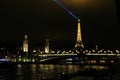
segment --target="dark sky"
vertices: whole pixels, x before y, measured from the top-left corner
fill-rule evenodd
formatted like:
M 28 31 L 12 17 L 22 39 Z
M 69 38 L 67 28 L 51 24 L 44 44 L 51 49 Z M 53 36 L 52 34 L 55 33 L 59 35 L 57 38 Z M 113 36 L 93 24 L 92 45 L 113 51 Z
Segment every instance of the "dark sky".
M 76 39 L 77 20 L 75 19 L 57 4 L 52 0 L 0 0 L 0 43 L 1 45 L 6 44 L 13 44 L 22 45 L 23 38 L 25 34 L 28 34 L 29 40 L 29 44 L 32 45 L 37 45 L 39 46 L 44 45 L 45 38 L 49 38 L 51 43 L 51 47 L 55 47 L 66 48 L 70 47 L 70 48 L 74 47 Z M 103 48 L 119 48 L 120 42 L 119 36 L 120 32 L 119 30 L 119 26 L 116 14 L 116 5 L 114 0 L 60 0 L 63 5 L 71 11 L 78 17 L 79 17 L 81 21 L 82 33 L 83 42 L 86 48 L 87 47 L 93 47 L 96 45 L 98 45 Z

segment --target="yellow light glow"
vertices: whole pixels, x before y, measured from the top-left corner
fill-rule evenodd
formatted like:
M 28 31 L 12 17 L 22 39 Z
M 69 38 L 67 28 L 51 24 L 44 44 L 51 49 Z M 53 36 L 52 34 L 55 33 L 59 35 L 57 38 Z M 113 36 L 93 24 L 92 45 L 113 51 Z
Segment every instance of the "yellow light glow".
M 91 60 L 91 63 L 96 63 L 96 60 Z
M 33 60 L 32 58 L 32 62 L 35 62 L 34 58 Z
M 21 61 L 21 59 L 18 60 Z
M 23 58 L 23 62 L 26 62 L 25 58 L 24 60 Z
M 84 4 L 89 2 L 91 0 L 61 0 L 61 2 L 72 4 Z
M 105 63 L 105 60 L 100 60 L 100 63 Z
M 16 59 L 13 59 L 12 62 L 16 62 Z
M 77 40 L 75 46 L 76 47 L 82 47 L 83 48 L 84 47 L 82 41 L 81 33 L 81 29 L 80 20 L 78 20 L 78 24 L 77 33 Z
M 111 63 L 114 63 L 113 59 L 112 61 L 111 59 Z

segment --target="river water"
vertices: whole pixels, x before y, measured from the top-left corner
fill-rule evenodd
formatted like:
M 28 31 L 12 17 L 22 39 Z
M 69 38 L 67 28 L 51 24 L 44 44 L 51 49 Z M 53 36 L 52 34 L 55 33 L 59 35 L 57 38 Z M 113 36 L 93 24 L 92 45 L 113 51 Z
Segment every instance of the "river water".
M 74 65 L 66 65 L 50 64 L 15 64 L 17 65 L 7 66 L 0 67 L 0 80 L 61 80 L 62 75 L 66 75 L 64 74 L 69 75 L 74 74 L 81 70 L 85 67 L 89 67 L 90 66 L 86 66 L 82 67 L 84 66 Z M 92 66 L 92 68 L 99 69 L 103 69 L 107 67 L 102 66 Z

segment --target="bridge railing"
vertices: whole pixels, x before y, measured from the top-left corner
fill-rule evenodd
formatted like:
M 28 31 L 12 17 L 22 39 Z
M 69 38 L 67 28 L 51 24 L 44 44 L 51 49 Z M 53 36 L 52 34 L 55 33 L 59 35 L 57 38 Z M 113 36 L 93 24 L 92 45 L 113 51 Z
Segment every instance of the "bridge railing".
M 76 54 L 40 54 L 37 56 L 74 56 L 78 54 Z

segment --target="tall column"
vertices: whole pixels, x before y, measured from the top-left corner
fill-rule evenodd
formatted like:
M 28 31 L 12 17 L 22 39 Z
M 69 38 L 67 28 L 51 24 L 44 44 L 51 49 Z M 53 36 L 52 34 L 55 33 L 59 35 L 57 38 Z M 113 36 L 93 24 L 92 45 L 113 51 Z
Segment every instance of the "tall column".
M 45 53 L 49 53 L 49 39 L 46 39 L 45 46 Z
M 24 36 L 23 47 L 23 52 L 27 52 L 28 54 L 28 36 L 26 35 Z

